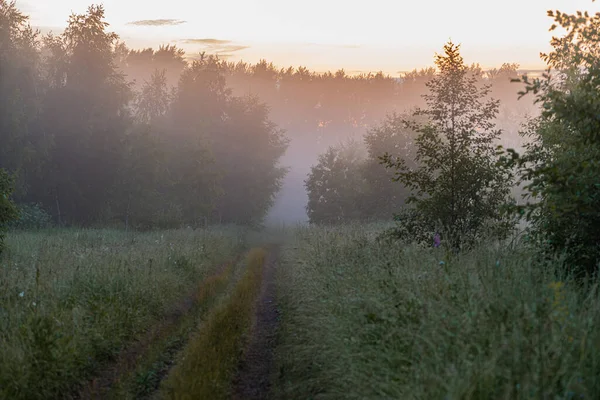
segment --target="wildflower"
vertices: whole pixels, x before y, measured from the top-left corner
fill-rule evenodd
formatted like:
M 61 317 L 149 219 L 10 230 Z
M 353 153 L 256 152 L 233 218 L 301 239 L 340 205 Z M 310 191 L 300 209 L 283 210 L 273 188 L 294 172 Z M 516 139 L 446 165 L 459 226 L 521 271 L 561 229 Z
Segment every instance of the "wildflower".
M 435 248 L 438 248 L 441 244 L 441 238 L 438 232 L 434 236 L 434 242 L 433 244 Z

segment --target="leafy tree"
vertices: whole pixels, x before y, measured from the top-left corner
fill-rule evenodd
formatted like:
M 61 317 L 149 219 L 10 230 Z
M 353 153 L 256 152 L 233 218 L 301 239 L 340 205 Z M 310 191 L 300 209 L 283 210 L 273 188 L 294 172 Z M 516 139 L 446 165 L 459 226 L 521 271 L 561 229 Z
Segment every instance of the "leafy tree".
M 4 250 L 5 246 L 4 241 L 4 236 L 7 225 L 18 218 L 18 211 L 10 196 L 13 190 L 14 180 L 4 169 L 0 169 L 0 253 Z
M 215 157 L 216 167 L 221 176 L 221 185 L 223 192 L 219 199 L 216 210 L 221 219 L 230 222 L 255 225 L 261 223 L 274 203 L 274 199 L 280 188 L 287 169 L 279 164 L 280 159 L 287 149 L 288 141 L 281 129 L 269 119 L 269 108 L 254 96 L 248 97 L 233 97 L 229 99 L 222 124 L 218 130 L 212 130 L 210 135 L 212 153 Z
M 545 249 L 552 251 L 567 251 L 569 267 L 579 273 L 596 273 L 600 259 L 600 156 L 600 97 L 597 92 L 600 79 L 600 15 L 591 16 L 586 12 L 578 12 L 572 15 L 550 11 L 548 15 L 554 18 L 553 30 L 559 26 L 566 30 L 566 35 L 552 39 L 553 52 L 542 55 L 549 67 L 548 72 L 540 78 L 531 80 L 524 76 L 522 80 L 527 86 L 521 94 L 533 93 L 537 102 L 542 105 L 542 114 L 526 126 L 523 133 L 529 140 L 522 155 L 510 149 L 506 155 L 509 165 L 517 165 L 520 181 L 526 183 L 529 202 L 517 209 L 531 221 L 533 236 L 538 238 Z
M 100 6 L 90 6 L 86 14 L 70 16 L 67 27 L 60 37 L 46 37 L 46 47 L 50 55 L 47 62 L 47 70 L 50 87 L 44 99 L 44 108 L 42 118 L 46 135 L 52 137 L 54 145 L 51 151 L 45 178 L 40 186 L 44 188 L 44 202 L 46 206 L 55 208 L 59 222 L 87 224 L 100 220 L 106 211 L 114 184 L 117 180 L 123 157 L 121 143 L 132 122 L 129 108 L 132 92 L 123 75 L 116 69 L 114 49 L 118 36 L 106 30 L 108 25 L 104 20 L 104 8 Z
M 406 159 L 386 154 L 380 159 L 385 166 L 397 170 L 395 179 L 413 191 L 407 202 L 415 207 L 412 215 L 419 215 L 421 228 L 431 236 L 423 235 L 417 239 L 430 240 L 437 228 L 446 234 L 445 241 L 446 245 L 456 251 L 473 242 L 489 222 L 502 225 L 503 219 L 499 207 L 508 200 L 510 180 L 505 170 L 497 167 L 494 143 L 502 133 L 494 127 L 493 120 L 498 111 L 499 101 L 485 99 L 491 88 L 487 85 L 478 88 L 477 77 L 470 72 L 459 52 L 459 46 L 449 42 L 444 47 L 444 54 L 436 56 L 436 64 L 440 72 L 426 84 L 430 93 L 424 96 L 427 107 L 414 112 L 415 117 L 428 119 L 426 123 L 406 121 L 418 135 L 415 140 L 416 153 L 414 159 L 418 166 L 411 168 Z
M 365 211 L 363 207 L 363 200 L 367 188 L 367 184 L 363 176 L 362 172 L 365 155 L 358 142 L 350 140 L 337 146 L 332 146 L 323 154 L 319 156 L 317 164 L 311 168 L 311 171 L 305 183 L 309 199 L 306 207 L 310 223 L 338 223 L 350 220 L 357 220 L 365 218 Z
M 178 205 L 186 224 L 195 224 L 205 223 L 215 208 L 218 196 L 223 192 L 220 182 L 221 172 L 217 165 L 210 140 L 212 132 L 218 132 L 222 123 L 230 92 L 222 75 L 220 67 L 215 58 L 202 56 L 195 61 L 183 72 L 174 98 L 168 123 L 171 139 L 166 145 L 166 165 L 168 173 L 164 188 L 172 202 Z
M 389 115 L 378 125 L 368 130 L 364 138 L 367 148 L 368 156 L 364 163 L 362 172 L 366 182 L 367 188 L 364 200 L 364 208 L 369 218 L 382 219 L 390 219 L 404 204 L 409 194 L 408 189 L 392 181 L 395 176 L 394 171 L 385 167 L 380 161 L 380 156 L 388 152 L 405 160 L 409 166 L 413 167 L 414 149 L 413 143 L 415 134 L 405 123 L 406 115 L 394 113 Z
M 21 199 L 26 195 L 31 177 L 39 171 L 44 161 L 44 151 L 47 144 L 41 135 L 36 135 L 40 105 L 39 94 L 43 90 L 38 72 L 40 59 L 38 44 L 38 33 L 33 30 L 29 24 L 29 19 L 16 8 L 14 1 L 0 0 L 0 168 L 6 168 L 16 176 L 16 195 Z
M 168 89 L 166 71 L 167 70 L 157 70 L 151 75 L 150 80 L 145 82 L 136 100 L 136 116 L 139 122 L 150 124 L 161 118 L 164 118 L 169 110 L 172 99 Z
M 172 115 L 173 131 L 177 136 L 176 146 L 180 146 L 174 156 L 178 158 L 175 179 L 185 176 L 192 180 L 179 183 L 181 198 L 189 198 L 184 208 L 199 214 L 195 218 L 206 218 L 210 215 L 220 222 L 230 222 L 244 224 L 252 224 L 261 222 L 272 204 L 286 170 L 277 164 L 288 146 L 282 130 L 269 120 L 269 108 L 252 96 L 240 97 L 232 96 L 231 90 L 227 86 L 222 64 L 215 57 L 202 55 L 182 75 L 174 102 Z M 188 154 L 189 160 L 182 159 L 180 154 Z M 200 200 L 204 201 L 203 207 L 196 203 Z M 196 150 L 196 156 L 188 153 Z

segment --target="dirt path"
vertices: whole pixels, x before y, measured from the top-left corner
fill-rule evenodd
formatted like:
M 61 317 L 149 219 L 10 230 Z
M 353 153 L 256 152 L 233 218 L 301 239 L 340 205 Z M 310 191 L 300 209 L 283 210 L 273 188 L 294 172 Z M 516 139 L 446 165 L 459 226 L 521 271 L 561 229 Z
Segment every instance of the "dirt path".
M 233 400 L 246 400 L 267 399 L 271 386 L 271 374 L 273 366 L 273 359 L 276 342 L 276 336 L 279 317 L 276 302 L 275 270 L 277 266 L 279 255 L 279 246 L 271 246 L 263 271 L 263 275 L 261 291 L 258 301 L 248 343 L 244 353 L 244 357 L 240 363 L 238 371 L 233 382 Z
M 136 342 L 131 344 L 120 353 L 115 361 L 107 365 L 100 371 L 86 384 L 73 397 L 77 399 L 85 400 L 90 399 L 100 399 L 104 398 L 112 386 L 119 381 L 119 379 L 129 372 L 134 370 L 144 355 L 151 346 L 171 333 L 191 310 L 198 301 L 198 288 L 194 288 L 190 293 L 185 296 L 177 303 L 173 305 L 171 311 L 166 314 L 160 322 L 150 328 L 148 332 Z M 242 259 L 242 255 L 238 255 L 233 261 L 227 262 L 220 265 L 212 275 L 217 276 L 223 274 L 228 265 L 234 265 Z M 161 375 L 166 375 L 166 371 L 161 371 Z M 184 347 L 182 343 L 179 347 Z

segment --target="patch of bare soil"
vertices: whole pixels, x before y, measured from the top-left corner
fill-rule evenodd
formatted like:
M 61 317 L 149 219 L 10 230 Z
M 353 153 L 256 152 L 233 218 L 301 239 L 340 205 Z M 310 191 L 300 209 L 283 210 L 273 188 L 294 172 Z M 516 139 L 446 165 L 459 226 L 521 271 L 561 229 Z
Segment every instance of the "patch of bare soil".
M 182 298 L 179 302 L 173 305 L 171 309 L 158 324 L 154 325 L 142 338 L 123 350 L 117 357 L 115 361 L 106 366 L 77 393 L 73 398 L 82 400 L 95 399 L 103 399 L 114 384 L 119 382 L 121 377 L 134 370 L 142 359 L 145 353 L 150 349 L 152 345 L 167 337 L 181 322 L 183 318 L 192 308 L 198 300 L 198 288 L 195 289 Z M 218 267 L 214 274 L 217 275 L 222 274 L 226 268 L 231 263 L 224 263 Z M 237 263 L 241 257 L 239 255 L 233 263 Z
M 252 326 L 249 335 L 249 339 L 244 354 L 233 382 L 233 400 L 255 400 L 267 398 L 271 387 L 270 379 L 273 366 L 274 352 L 276 344 L 276 336 L 279 317 L 276 300 L 275 270 L 278 262 L 279 246 L 272 246 L 264 266 L 261 291 L 257 304 Z

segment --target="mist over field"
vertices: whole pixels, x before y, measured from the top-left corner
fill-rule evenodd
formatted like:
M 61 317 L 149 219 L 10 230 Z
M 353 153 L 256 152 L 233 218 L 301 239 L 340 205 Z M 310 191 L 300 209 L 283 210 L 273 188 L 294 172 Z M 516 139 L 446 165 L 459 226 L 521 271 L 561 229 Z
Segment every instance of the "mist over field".
M 374 0 L 364 9 L 345 2 L 307 0 L 289 12 L 274 0 L 259 3 L 236 0 L 202 3 L 177 0 L 139 4 L 114 0 L 69 12 L 80 0 L 0 0 L 0 399 L 285 399 L 600 399 L 600 100 L 600 13 L 575 10 L 599 5 L 589 0 L 564 0 L 566 11 L 544 10 L 561 2 L 510 1 L 484 9 L 472 0 L 388 3 Z
M 227 85 L 235 96 L 256 96 L 269 107 L 269 118 L 285 131 L 286 137 L 290 140 L 288 148 L 279 161 L 282 166 L 289 168 L 273 206 L 266 217 L 269 224 L 308 222 L 306 210 L 308 199 L 304 183 L 311 169 L 318 161 L 318 156 L 326 151 L 328 147 L 338 145 L 350 139 L 362 142 L 363 136 L 387 114 L 396 113 L 407 114 L 415 108 L 423 106 L 422 95 L 426 94 L 426 83 L 433 74 L 433 68 L 427 67 L 404 74 L 400 77 L 393 77 L 380 72 L 349 74 L 342 70 L 325 73 L 312 72 L 302 67 L 281 67 L 264 60 L 256 64 L 223 62 Z M 483 84 L 493 84 L 491 96 L 501 100 L 500 111 L 495 121 L 502 132 L 499 144 L 520 150 L 523 139 L 519 134 L 519 129 L 528 117 L 534 117 L 539 113 L 530 96 L 519 100 L 517 93 L 523 88 L 512 81 L 528 71 L 520 70 L 518 64 L 509 61 L 492 70 L 483 70 L 477 63 L 469 66 Z M 176 85 L 181 66 L 159 61 L 161 56 L 155 56 L 153 50 L 148 49 L 138 52 L 134 51 L 121 66 L 127 77 L 138 85 L 148 79 L 155 68 L 166 69 L 170 85 Z M 534 75 L 542 71 L 532 71 Z

